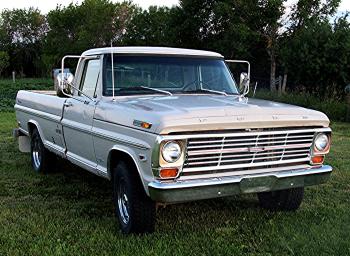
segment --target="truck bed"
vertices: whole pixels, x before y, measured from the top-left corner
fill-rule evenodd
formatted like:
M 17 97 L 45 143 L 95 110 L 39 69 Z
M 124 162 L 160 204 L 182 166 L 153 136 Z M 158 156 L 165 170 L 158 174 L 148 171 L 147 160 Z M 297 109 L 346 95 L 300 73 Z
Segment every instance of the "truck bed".
M 28 90 L 26 91 L 31 92 L 41 94 L 53 96 L 57 96 L 57 94 L 55 90 Z

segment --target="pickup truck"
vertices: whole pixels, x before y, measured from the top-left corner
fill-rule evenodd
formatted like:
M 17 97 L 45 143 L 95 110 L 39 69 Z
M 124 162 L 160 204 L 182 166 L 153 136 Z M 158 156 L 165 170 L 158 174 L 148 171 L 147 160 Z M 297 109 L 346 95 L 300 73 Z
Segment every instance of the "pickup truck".
M 15 107 L 18 127 L 14 132 L 22 152 L 30 152 L 32 165 L 36 172 L 49 172 L 60 157 L 97 175 L 110 180 L 113 186 L 113 201 L 116 217 L 123 234 L 154 232 L 157 206 L 248 193 L 256 193 L 261 207 L 272 210 L 293 211 L 299 208 L 303 199 L 305 186 L 320 184 L 327 181 L 333 168 L 324 164 L 324 159 L 330 148 L 331 132 L 327 116 L 320 112 L 300 107 L 247 97 L 250 81 L 250 64 L 247 73 L 242 73 L 237 85 L 228 66 L 230 62 L 239 62 L 235 66 L 250 63 L 242 61 L 226 61 L 221 54 L 206 51 L 159 47 L 112 47 L 87 50 L 79 56 L 65 56 L 62 61 L 62 75 L 58 76 L 60 88 L 56 91 L 18 91 Z M 63 75 L 64 60 L 71 57 L 78 60 L 75 75 Z

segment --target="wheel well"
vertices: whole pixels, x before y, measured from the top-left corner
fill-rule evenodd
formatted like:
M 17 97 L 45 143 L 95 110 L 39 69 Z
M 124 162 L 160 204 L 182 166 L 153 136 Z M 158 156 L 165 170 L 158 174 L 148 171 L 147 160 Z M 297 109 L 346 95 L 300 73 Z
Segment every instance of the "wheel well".
M 135 172 L 136 172 L 137 176 L 139 176 L 138 170 L 136 165 L 133 159 L 128 153 L 118 150 L 114 149 L 109 153 L 108 160 L 108 168 L 109 178 L 112 179 L 113 175 L 113 168 L 117 166 L 119 162 L 124 161 L 127 165 L 133 168 L 129 168 Z
M 28 128 L 29 136 L 31 136 L 33 131 L 35 130 L 33 129 L 37 129 L 36 125 L 30 122 L 28 124 Z

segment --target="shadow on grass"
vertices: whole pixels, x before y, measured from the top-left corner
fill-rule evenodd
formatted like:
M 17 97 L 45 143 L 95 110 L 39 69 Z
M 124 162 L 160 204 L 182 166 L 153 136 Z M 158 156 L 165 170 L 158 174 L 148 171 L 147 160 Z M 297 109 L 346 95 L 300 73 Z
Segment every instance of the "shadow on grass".
M 168 205 L 165 207 L 158 207 L 157 212 L 157 230 L 164 232 L 170 232 L 183 230 L 190 231 L 201 230 L 209 228 L 219 228 L 231 223 L 244 221 L 248 218 L 256 216 L 257 212 L 266 212 L 262 215 L 267 219 L 271 218 L 274 214 L 260 209 L 255 194 L 250 195 L 236 196 L 214 199 L 204 200 L 173 205 Z M 79 217 L 91 219 L 97 219 L 105 217 L 110 218 L 114 216 L 114 208 L 112 200 L 112 186 L 111 182 L 88 172 L 64 160 L 60 160 L 57 165 L 54 171 L 46 175 L 42 175 L 40 180 L 36 185 L 42 188 L 48 200 L 52 197 L 60 197 L 61 200 L 66 200 L 70 205 L 74 204 L 75 211 L 78 213 Z

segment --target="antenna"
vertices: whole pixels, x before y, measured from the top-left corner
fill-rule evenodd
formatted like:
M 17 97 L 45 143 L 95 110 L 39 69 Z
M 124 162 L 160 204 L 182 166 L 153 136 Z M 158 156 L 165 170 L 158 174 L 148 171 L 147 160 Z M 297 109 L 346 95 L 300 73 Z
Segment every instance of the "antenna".
M 114 63 L 113 54 L 113 50 L 112 39 L 111 42 L 111 61 L 112 77 L 112 98 L 113 96 L 112 100 L 115 101 L 115 95 L 114 80 Z
M 256 81 L 253 94 L 253 97 L 255 97 L 255 95 L 258 83 Z

